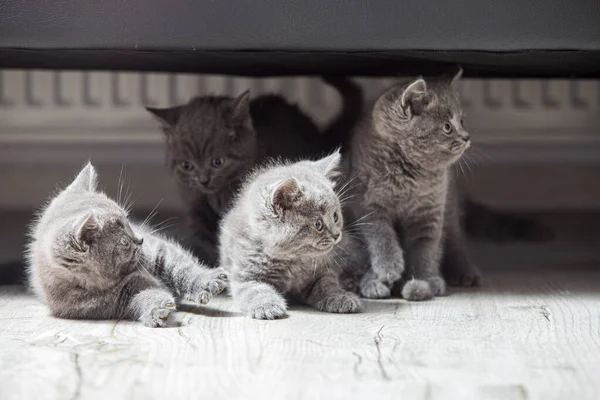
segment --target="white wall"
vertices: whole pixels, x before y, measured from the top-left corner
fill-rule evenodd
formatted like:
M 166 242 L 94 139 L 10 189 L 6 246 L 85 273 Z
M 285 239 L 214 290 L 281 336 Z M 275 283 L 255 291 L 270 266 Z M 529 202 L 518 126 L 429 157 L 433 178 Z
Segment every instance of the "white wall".
M 65 72 L 0 70 L 0 208 L 27 209 L 38 206 L 60 182 L 67 182 L 86 159 L 91 158 L 100 168 L 102 182 L 110 190 L 114 189 L 123 164 L 140 208 L 148 208 L 164 197 L 163 208 L 175 208 L 178 203 L 172 183 L 163 168 L 163 141 L 157 125 L 143 109 L 143 105 L 164 106 L 185 102 L 192 96 L 211 93 L 236 95 L 250 87 L 253 94 L 277 92 L 296 102 L 321 124 L 326 123 L 339 108 L 339 100 L 335 92 L 315 78 L 255 79 L 206 76 L 97 72 Z M 477 196 L 506 207 L 525 208 L 588 208 L 600 204 L 600 185 L 596 185 L 600 162 L 600 81 L 464 80 L 461 87 L 467 113 L 467 125 L 474 139 L 476 165 L 463 167 Z M 359 79 L 368 97 L 373 98 L 393 80 Z

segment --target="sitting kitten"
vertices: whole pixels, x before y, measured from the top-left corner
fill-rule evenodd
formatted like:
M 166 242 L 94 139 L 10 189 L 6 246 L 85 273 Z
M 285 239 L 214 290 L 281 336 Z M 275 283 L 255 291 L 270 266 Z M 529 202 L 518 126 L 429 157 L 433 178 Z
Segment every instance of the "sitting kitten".
M 379 97 L 370 113 L 359 126 L 352 140 L 350 168 L 356 183 L 354 211 L 366 216 L 362 230 L 372 265 L 360 282 L 360 293 L 367 298 L 388 298 L 394 284 L 406 282 L 402 288 L 402 296 L 409 300 L 425 300 L 445 293 L 445 283 L 440 274 L 440 261 L 445 273 L 454 283 L 466 285 L 478 284 L 480 278 L 477 269 L 470 264 L 464 250 L 458 212 L 457 192 L 449 169 L 470 145 L 470 138 L 463 125 L 461 107 L 454 85 L 460 77 L 460 71 L 452 81 L 416 79 L 408 84 L 394 86 Z
M 231 210 L 223 217 L 220 233 L 221 266 L 229 272 L 233 297 L 236 304 L 243 312 L 257 319 L 274 319 L 286 315 L 286 296 L 298 299 L 304 303 L 325 312 L 344 313 L 357 312 L 362 304 L 357 296 L 342 289 L 337 277 L 342 261 L 346 268 L 352 268 L 351 264 L 363 262 L 358 254 L 351 254 L 356 248 L 349 235 L 343 235 L 343 218 L 339 199 L 334 190 L 334 181 L 341 156 L 337 152 L 318 161 L 303 161 L 292 164 L 274 163 L 253 173 L 243 186 Z
M 149 228 L 129 222 L 126 210 L 97 189 L 97 175 L 92 165 L 88 163 L 69 186 L 52 199 L 33 224 L 27 251 L 29 280 L 35 293 L 46 303 L 54 316 L 65 318 L 106 319 L 125 319 L 140 320 L 145 326 L 156 327 L 166 326 L 170 316 L 176 309 L 176 300 L 174 296 L 199 303 L 206 304 L 211 296 L 225 289 L 227 278 L 222 270 L 207 269 L 178 244 L 153 233 Z
M 360 89 L 350 81 L 328 77 L 327 82 L 337 88 L 343 96 L 344 105 L 338 118 L 322 134 L 313 121 L 298 108 L 277 95 L 267 95 L 251 100 L 248 90 L 236 98 L 212 96 L 194 98 L 187 104 L 165 109 L 147 109 L 161 121 L 167 140 L 167 164 L 178 183 L 181 195 L 187 209 L 191 231 L 192 246 L 198 255 L 208 263 L 215 263 L 218 259 L 216 234 L 219 220 L 230 204 L 232 197 L 245 174 L 265 159 L 272 157 L 281 157 L 292 159 L 328 153 L 335 149 L 359 117 L 362 101 Z

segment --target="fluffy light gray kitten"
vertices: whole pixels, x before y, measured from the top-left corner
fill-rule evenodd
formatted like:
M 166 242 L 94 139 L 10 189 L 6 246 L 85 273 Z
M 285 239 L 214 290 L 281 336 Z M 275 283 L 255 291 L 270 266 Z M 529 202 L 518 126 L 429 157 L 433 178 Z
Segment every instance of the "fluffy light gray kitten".
M 419 79 L 392 87 L 381 96 L 356 130 L 351 147 L 351 174 L 356 183 L 356 196 L 354 200 L 354 211 L 366 217 L 361 225 L 370 258 L 371 269 L 365 274 L 360 284 L 360 293 L 367 298 L 382 298 L 390 296 L 392 287 L 398 288 L 405 299 L 418 301 L 428 299 L 445 293 L 445 282 L 440 275 L 440 264 L 447 280 L 460 285 L 479 284 L 479 271 L 470 263 L 465 251 L 459 220 L 457 195 L 450 168 L 470 145 L 470 138 L 463 123 L 463 114 L 455 85 L 460 76 L 460 71 L 454 78 L 425 80 Z
M 229 273 L 232 295 L 237 306 L 246 314 L 256 319 L 274 319 L 286 315 L 286 298 L 294 298 L 321 311 L 337 313 L 357 312 L 362 307 L 359 297 L 341 288 L 337 277 L 343 268 L 356 268 L 349 264 L 361 262 L 360 254 L 352 254 L 356 247 L 351 241 L 351 235 L 343 235 L 343 217 L 339 198 L 334 189 L 341 155 L 337 152 L 317 161 L 302 161 L 295 163 L 274 163 L 258 170 L 248 178 L 229 213 L 222 220 L 220 234 L 220 263 Z
M 27 251 L 29 281 L 36 295 L 48 305 L 52 315 L 63 318 L 86 319 L 125 319 L 140 320 L 145 326 L 160 327 L 168 325 L 169 318 L 176 309 L 176 297 L 205 305 L 213 294 L 217 294 L 225 288 L 227 281 L 226 275 L 222 269 L 208 269 L 187 251 L 174 242 L 154 233 L 147 227 L 130 223 L 126 210 L 97 189 L 97 175 L 92 164 L 88 163 L 69 186 L 52 199 L 33 224 Z

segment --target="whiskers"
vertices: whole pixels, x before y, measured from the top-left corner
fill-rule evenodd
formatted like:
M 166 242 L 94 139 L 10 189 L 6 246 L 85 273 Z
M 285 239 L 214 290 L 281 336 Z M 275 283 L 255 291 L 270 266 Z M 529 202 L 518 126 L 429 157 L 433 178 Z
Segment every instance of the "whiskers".
M 336 194 L 339 198 L 340 204 L 344 204 L 350 200 L 355 196 L 352 191 L 356 187 L 358 183 L 354 182 L 357 177 L 356 175 L 347 180 L 337 191 Z
M 124 185 L 125 178 L 124 165 L 122 165 L 120 172 L 118 183 L 117 192 L 117 198 L 116 203 L 125 211 L 126 215 L 130 215 L 134 202 L 131 197 L 131 193 L 129 192 L 130 182 L 128 182 L 125 188 L 125 193 L 123 194 Z
M 490 157 L 481 150 L 481 149 L 474 146 L 471 146 L 454 165 L 457 172 L 464 177 L 467 177 L 467 174 L 471 174 L 474 170 L 481 162 L 486 160 L 490 160 Z

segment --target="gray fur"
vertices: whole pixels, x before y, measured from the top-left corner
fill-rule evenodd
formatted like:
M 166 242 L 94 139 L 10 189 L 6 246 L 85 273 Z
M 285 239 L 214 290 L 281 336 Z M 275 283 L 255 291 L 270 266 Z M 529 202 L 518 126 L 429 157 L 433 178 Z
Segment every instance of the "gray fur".
M 129 319 L 141 321 L 144 325 L 153 327 L 166 326 L 171 315 L 176 309 L 176 298 L 204 304 L 214 295 L 222 291 L 226 287 L 227 277 L 223 270 L 208 269 L 189 253 L 176 243 L 155 233 L 148 226 L 130 223 L 126 210 L 97 189 L 97 175 L 93 166 L 89 162 L 69 186 L 56 195 L 42 211 L 32 225 L 27 252 L 29 282 L 35 294 L 48 305 L 53 316 L 65 318 L 105 319 Z
M 330 77 L 327 82 L 338 89 L 344 98 L 344 106 L 340 115 L 322 134 L 314 122 L 298 108 L 277 95 L 267 95 L 251 100 L 248 90 L 236 98 L 217 96 L 196 97 L 185 105 L 164 109 L 147 108 L 162 124 L 167 140 L 167 164 L 177 182 L 188 213 L 191 232 L 190 238 L 192 246 L 198 255 L 210 264 L 215 263 L 218 257 L 216 235 L 219 220 L 230 205 L 231 200 L 243 177 L 257 165 L 268 158 L 275 157 L 294 159 L 328 153 L 338 146 L 337 142 L 343 141 L 342 135 L 349 131 L 348 127 L 357 121 L 362 104 L 360 89 L 348 80 Z M 218 156 L 222 162 L 218 166 L 214 163 Z
M 462 274 L 461 279 L 451 280 L 456 283 L 469 284 L 478 282 L 479 274 L 469 262 L 464 251 L 458 215 L 458 207 L 450 168 L 470 145 L 470 138 L 462 123 L 462 109 L 453 83 L 458 76 L 453 81 L 417 79 L 411 82 L 394 86 L 381 95 L 359 126 L 352 140 L 350 168 L 356 183 L 356 195 L 353 212 L 366 216 L 361 225 L 372 265 L 360 282 L 361 295 L 371 298 L 389 297 L 395 284 L 404 297 L 410 300 L 425 300 L 445 293 L 445 282 L 440 276 L 440 264 L 444 255 L 450 276 Z M 444 134 L 444 123 L 449 130 Z
M 358 269 L 357 263 L 364 262 L 351 236 L 343 233 L 343 219 L 340 200 L 334 189 L 341 155 L 337 152 L 317 161 L 303 161 L 291 164 L 274 162 L 254 172 L 243 186 L 232 208 L 223 219 L 220 232 L 220 246 L 221 264 L 230 274 L 232 295 L 236 304 L 245 314 L 258 319 L 272 319 L 284 316 L 287 309 L 287 298 L 294 298 L 321 311 L 340 313 L 358 312 L 361 307 L 360 299 L 354 294 L 342 289 L 337 276 L 345 269 Z

